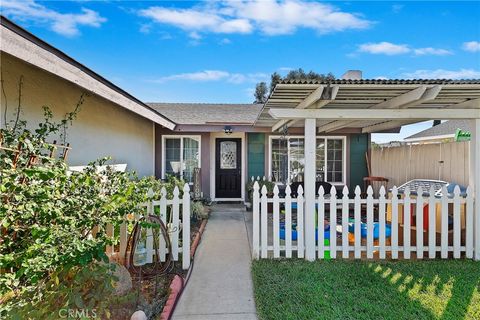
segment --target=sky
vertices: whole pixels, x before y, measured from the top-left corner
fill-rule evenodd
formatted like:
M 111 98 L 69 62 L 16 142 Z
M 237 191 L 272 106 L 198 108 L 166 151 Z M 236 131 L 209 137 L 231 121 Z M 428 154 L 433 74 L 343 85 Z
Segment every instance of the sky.
M 332 72 L 337 78 L 350 69 L 363 70 L 363 78 L 450 78 L 459 79 L 480 78 L 480 1 L 456 2 L 376 1 L 371 2 L 353 1 L 314 2 L 302 0 L 206 1 L 201 2 L 181 1 L 69 1 L 1 0 L 0 5 L 2 14 L 145 102 L 179 102 L 252 103 L 255 84 L 260 81 L 269 81 L 270 74 L 276 71 L 282 74 L 296 68 L 323 73 Z M 372 140 L 379 142 L 397 140 L 431 126 L 431 122 L 402 127 L 402 133 L 396 135 L 376 134 Z

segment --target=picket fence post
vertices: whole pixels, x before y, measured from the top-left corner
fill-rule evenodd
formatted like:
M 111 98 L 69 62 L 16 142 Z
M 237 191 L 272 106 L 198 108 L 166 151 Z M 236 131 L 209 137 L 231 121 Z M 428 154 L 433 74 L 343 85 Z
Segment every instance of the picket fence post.
M 373 189 L 371 185 L 369 185 L 367 189 L 367 259 L 372 259 L 373 257 L 373 230 L 374 232 L 373 223 Z
M 167 216 L 167 192 L 165 187 L 162 187 L 160 194 L 161 198 L 160 199 L 160 218 L 161 220 L 164 224 L 167 229 L 167 233 L 168 234 L 164 235 L 160 231 L 159 238 L 159 253 L 161 263 L 166 261 L 166 242 L 163 236 L 168 237 L 171 235 L 168 233 Z
M 114 234 L 114 229 L 112 224 L 107 224 L 106 229 L 106 236 L 111 239 L 113 238 Z M 106 248 L 106 252 L 107 256 L 112 256 L 114 252 L 114 246 L 112 245 L 107 245 Z
M 429 210 L 428 214 L 429 220 L 429 241 L 428 239 L 429 247 L 429 258 L 433 260 L 436 256 L 436 206 L 434 193 L 435 193 L 433 185 L 430 187 L 429 194 L 429 198 L 428 202 Z
M 301 185 L 298 187 L 297 194 L 297 257 L 300 258 L 304 258 L 305 256 L 304 232 L 304 203 L 303 188 Z
M 186 183 L 183 189 L 182 218 L 182 267 L 185 271 L 189 268 L 190 264 L 190 217 L 191 216 L 190 211 L 190 188 L 188 183 Z
M 448 194 L 446 186 L 443 186 L 442 190 L 441 207 L 441 258 L 445 260 L 448 256 L 448 198 L 446 195 Z
M 253 250 L 253 259 L 257 260 L 258 258 L 259 260 L 259 237 L 260 233 L 259 214 L 260 214 L 259 209 L 260 204 L 259 199 L 259 185 L 257 181 L 255 181 L 253 187 L 252 201 L 253 201 L 252 207 L 253 221 L 253 238 L 252 242 Z M 252 175 L 252 182 L 253 180 L 254 179 Z
M 347 186 L 345 185 L 343 189 L 342 206 L 342 258 L 347 259 L 349 256 L 349 248 L 348 250 L 349 244 L 348 236 L 349 210 L 349 191 Z
M 357 185 L 355 189 L 354 210 L 354 245 L 355 251 L 354 255 L 355 259 L 360 259 L 361 257 L 361 204 L 361 200 L 360 196 L 361 192 L 360 187 Z
M 384 186 L 381 186 L 380 190 L 379 191 L 379 243 L 380 247 L 379 258 L 381 259 L 385 259 L 386 255 L 386 248 L 385 250 L 386 242 L 386 219 L 385 215 L 386 209 L 386 200 L 385 196 L 386 192 Z
M 146 262 L 148 263 L 152 263 L 153 261 L 153 233 L 151 228 L 147 228 L 146 233 Z M 153 215 L 153 199 L 154 193 L 151 187 L 148 191 L 147 196 L 147 213 L 145 219 L 147 222 L 148 220 L 150 215 Z
M 320 259 L 324 259 L 325 246 L 324 245 L 324 231 L 323 233 L 325 214 L 325 204 L 324 189 L 321 185 L 318 191 L 318 222 L 317 220 L 318 228 L 317 226 L 318 230 L 317 229 L 318 235 L 318 258 Z
M 280 243 L 279 232 L 280 234 L 279 225 L 280 224 L 279 217 L 279 190 L 277 185 L 275 185 L 273 191 L 273 250 L 274 258 L 279 258 L 280 256 Z
M 410 188 L 407 186 L 404 191 L 403 206 L 403 259 L 410 259 L 411 230 L 411 207 Z
M 337 213 L 337 192 L 335 187 L 334 186 L 331 188 L 330 207 L 330 240 L 329 238 L 330 246 L 330 256 L 332 259 L 336 259 L 336 255 L 337 247 L 336 249 L 337 241 L 336 231 Z M 323 234 L 324 230 L 324 221 L 321 221 L 322 227 L 322 228 L 318 230 L 318 232 Z
M 416 250 L 417 259 L 423 259 L 423 228 L 424 230 L 423 223 L 423 207 L 424 205 L 423 190 L 421 186 L 419 186 L 417 190 L 416 209 L 416 242 L 417 252 Z
M 173 191 L 172 211 L 173 215 L 172 220 L 172 226 L 173 230 L 170 233 L 172 237 L 171 241 L 172 251 L 172 255 L 173 261 L 178 261 L 178 256 L 179 226 L 179 189 L 176 185 Z
M 392 189 L 391 206 L 391 210 L 392 214 L 391 219 L 391 251 L 392 259 L 398 259 L 398 221 L 399 223 L 398 214 L 398 190 L 396 186 L 395 185 Z
M 285 227 L 284 225 L 285 233 L 285 254 L 286 258 L 291 258 L 292 256 L 292 220 L 291 189 L 289 185 L 288 184 L 285 190 L 286 195 L 285 198 Z
M 261 195 L 262 193 L 261 200 L 261 257 L 263 258 L 267 258 L 268 254 L 268 215 L 267 194 L 267 189 L 265 185 L 264 185 L 261 190 Z

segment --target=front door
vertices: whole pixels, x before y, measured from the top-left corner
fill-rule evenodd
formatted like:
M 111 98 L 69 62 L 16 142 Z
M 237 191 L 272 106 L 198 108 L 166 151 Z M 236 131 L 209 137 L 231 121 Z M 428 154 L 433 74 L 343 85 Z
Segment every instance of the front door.
M 216 138 L 216 167 L 215 190 L 215 198 L 241 198 L 241 138 Z

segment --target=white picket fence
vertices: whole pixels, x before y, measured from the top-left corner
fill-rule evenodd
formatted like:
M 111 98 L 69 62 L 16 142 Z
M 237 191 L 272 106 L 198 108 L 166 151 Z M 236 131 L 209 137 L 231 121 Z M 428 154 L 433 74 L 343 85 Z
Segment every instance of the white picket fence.
M 151 200 L 141 205 L 142 211 L 147 215 L 158 215 L 163 222 L 168 228 L 168 235 L 170 239 L 172 252 L 171 253 L 173 261 L 178 261 L 181 254 L 182 259 L 182 269 L 188 269 L 190 265 L 190 191 L 188 183 L 184 185 L 183 192 L 183 197 L 179 198 L 179 188 L 175 187 L 173 191 L 173 197 L 167 200 L 167 193 L 165 188 L 162 188 L 159 196 L 159 200 L 155 200 L 155 196 L 150 189 L 148 196 Z M 126 217 L 125 222 L 121 224 L 119 232 L 120 232 L 119 244 L 116 246 L 107 246 L 106 251 L 108 256 L 121 259 L 125 256 L 129 236 L 127 224 L 140 220 L 141 215 L 135 215 L 132 222 Z M 147 229 L 146 246 L 147 263 L 152 263 L 154 255 L 158 254 L 160 261 L 165 261 L 168 250 L 162 234 L 159 234 L 158 244 L 158 253 L 154 249 L 154 242 L 152 229 Z M 114 231 L 111 225 L 107 227 L 107 235 L 112 236 Z M 169 210 L 171 214 L 170 221 L 167 221 L 167 211 Z M 180 243 L 180 232 L 182 241 Z
M 454 190 L 453 197 L 449 196 L 445 187 L 442 191 L 442 195 L 435 197 L 433 188 L 428 191 L 428 195 L 420 188 L 414 196 L 408 188 L 400 196 L 395 186 L 387 196 L 384 186 L 380 189 L 378 198 L 374 198 L 372 187 L 368 188 L 366 198 L 362 198 L 360 188 L 356 186 L 354 199 L 349 199 L 349 189 L 345 186 L 338 198 L 335 186 L 331 190 L 331 195 L 324 195 L 324 188 L 320 187 L 316 201 L 316 210 L 312 214 L 317 214 L 316 219 L 307 219 L 317 225 L 306 225 L 304 198 L 302 186 L 298 187 L 297 198 L 292 198 L 290 187 L 285 187 L 286 198 L 279 198 L 279 188 L 275 186 L 272 197 L 267 194 L 265 185 L 260 192 L 258 182 L 255 182 L 253 194 L 253 258 L 304 258 L 309 244 L 305 236 L 306 232 L 316 233 L 315 229 L 320 230 L 317 241 L 313 241 L 316 258 L 322 259 L 328 254 L 332 260 L 340 256 L 345 259 L 351 258 L 384 259 L 421 259 L 425 256 L 431 259 L 436 258 L 438 253 L 444 260 L 450 256 L 454 258 L 473 258 L 476 249 L 476 260 L 480 255 L 479 235 L 480 231 L 480 221 L 474 222 L 473 192 L 468 187 L 465 198 L 461 196 L 458 186 Z M 449 214 L 453 214 L 453 229 L 449 230 Z M 330 225 L 329 232 L 324 234 L 325 223 Z M 366 224 L 366 231 L 362 237 L 361 230 Z M 329 239 L 329 244 L 325 246 L 325 237 Z M 374 227 L 379 235 L 374 238 Z M 425 213 L 429 223 L 423 221 Z M 284 239 L 280 239 L 280 230 L 284 235 Z M 474 236 L 476 232 L 476 244 L 474 249 Z M 292 204 L 296 204 L 296 210 L 292 210 Z M 423 210 L 428 204 L 428 213 Z M 293 235 L 297 237 L 296 241 L 292 240 Z M 296 223 L 291 222 L 296 218 Z

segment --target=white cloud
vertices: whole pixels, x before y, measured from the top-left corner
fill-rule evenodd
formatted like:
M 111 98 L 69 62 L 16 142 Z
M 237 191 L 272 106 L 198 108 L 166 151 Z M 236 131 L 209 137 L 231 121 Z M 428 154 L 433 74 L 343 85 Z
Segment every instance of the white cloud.
M 202 37 L 198 32 L 194 31 L 189 33 L 189 37 L 193 39 L 194 40 L 201 40 L 202 38 Z
M 464 42 L 462 46 L 462 49 L 466 51 L 473 52 L 479 52 L 480 50 L 480 42 L 478 41 L 472 41 L 468 42 Z
M 389 42 L 385 42 L 373 43 L 369 43 L 363 44 L 359 46 L 359 51 L 374 54 L 396 55 L 403 54 L 410 52 L 412 50 L 405 44 L 394 44 Z
M 206 31 L 217 33 L 249 33 L 252 31 L 252 27 L 248 21 L 243 19 L 234 19 L 228 20 L 215 13 L 203 11 L 195 9 L 171 9 L 160 7 L 152 7 L 140 11 L 140 15 L 150 18 L 154 21 L 160 23 L 172 25 L 187 31 L 193 32 Z
M 415 56 L 416 55 L 436 55 L 441 56 L 448 55 L 452 55 L 453 53 L 452 51 L 445 49 L 438 48 L 426 47 L 427 48 L 422 48 L 414 49 Z
M 268 75 L 264 73 L 251 73 L 247 74 L 235 73 L 231 73 L 226 71 L 218 70 L 205 70 L 203 71 L 177 74 L 161 77 L 157 79 L 153 80 L 153 82 L 160 83 L 165 83 L 165 82 L 182 80 L 187 81 L 204 82 L 221 81 L 225 81 L 231 83 L 237 84 L 246 83 L 255 83 L 267 79 Z
M 248 34 L 257 30 L 266 35 L 277 35 L 290 34 L 301 28 L 311 29 L 323 34 L 350 29 L 363 29 L 368 27 L 373 23 L 354 13 L 344 12 L 331 5 L 301 0 L 288 0 L 284 1 L 268 0 L 255 0 L 253 1 L 235 1 L 209 2 L 186 9 L 179 9 L 155 6 L 138 11 L 140 15 L 151 19 L 156 22 L 177 27 L 188 32 L 193 31 L 230 34 L 236 33 L 241 34 Z
M 231 40 L 227 38 L 223 38 L 219 43 L 224 45 L 231 44 L 232 42 Z
M 438 56 L 451 55 L 454 53 L 446 49 L 429 47 L 419 48 L 412 48 L 406 44 L 395 44 L 390 42 L 382 41 L 384 42 L 372 43 L 367 43 L 359 45 L 358 51 L 373 54 L 396 55 L 405 54 L 413 52 L 413 54 L 418 56 L 429 55 L 436 55 Z
M 438 69 L 434 70 L 417 70 L 413 72 L 407 73 L 402 73 L 402 78 L 413 79 L 476 79 L 480 78 L 480 70 L 469 69 L 451 70 Z
M 20 1 L 10 0 L 3 0 L 1 6 L 2 14 L 21 20 L 48 24 L 54 32 L 67 36 L 75 36 L 80 33 L 79 28 L 81 26 L 100 27 L 107 19 L 101 16 L 100 16 L 98 12 L 85 8 L 81 8 L 81 13 L 61 13 L 50 9 L 42 5 L 37 3 L 33 0 Z

